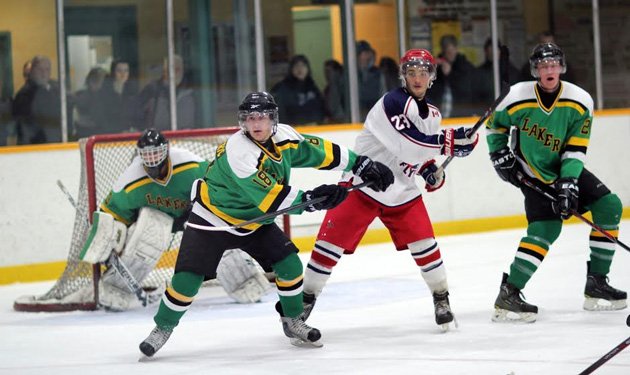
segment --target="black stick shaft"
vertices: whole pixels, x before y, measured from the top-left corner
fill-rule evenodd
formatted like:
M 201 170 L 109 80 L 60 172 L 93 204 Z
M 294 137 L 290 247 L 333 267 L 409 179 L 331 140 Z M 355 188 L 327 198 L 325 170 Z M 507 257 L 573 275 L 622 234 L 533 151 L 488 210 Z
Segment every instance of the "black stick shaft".
M 598 360 L 578 375 L 587 375 L 592 373 L 601 366 L 609 360 L 618 354 L 624 349 L 630 345 L 630 337 L 618 345 Z

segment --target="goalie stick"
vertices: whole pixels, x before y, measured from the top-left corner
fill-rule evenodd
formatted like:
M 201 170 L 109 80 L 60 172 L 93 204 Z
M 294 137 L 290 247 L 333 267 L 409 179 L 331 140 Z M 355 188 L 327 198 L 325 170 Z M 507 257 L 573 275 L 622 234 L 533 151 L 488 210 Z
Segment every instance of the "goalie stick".
M 113 250 L 106 262 L 107 265 L 112 266 L 125 282 L 125 283 L 132 293 L 133 292 L 141 303 L 143 307 L 146 307 L 148 302 L 148 296 L 147 294 L 124 263 L 120 259 L 116 253 Z M 57 180 L 57 185 L 70 203 L 75 209 L 78 215 L 84 216 L 89 228 L 91 224 L 86 216 L 80 210 L 74 199 L 65 186 L 60 180 Z
M 185 225 L 195 229 L 206 231 L 223 231 L 241 228 L 248 225 L 257 223 L 286 213 L 292 211 L 310 206 L 310 205 L 322 202 L 328 198 L 325 196 L 321 196 L 296 205 L 272 212 L 267 213 L 256 218 L 248 220 L 238 224 L 225 226 L 211 226 L 196 224 L 188 222 Z M 347 190 L 349 192 L 371 185 L 374 181 L 370 181 L 349 187 Z
M 600 233 L 612 242 L 619 245 L 626 250 L 630 252 L 630 247 L 629 247 L 620 241 L 611 234 L 600 227 L 591 221 L 586 218 L 575 210 L 571 209 L 570 213 Z M 557 198 L 548 192 L 545 191 L 524 177 L 521 177 L 520 180 L 521 183 L 539 193 L 547 198 L 553 202 L 557 202 Z
M 500 95 L 497 97 L 484 114 L 473 126 L 467 137 L 471 138 L 492 114 L 498 106 L 505 98 L 509 94 L 511 87 L 507 81 L 508 77 L 509 49 L 504 44 L 501 48 L 500 63 L 502 82 Z M 446 158 L 446 159 L 434 173 L 436 179 L 442 174 L 444 170 L 450 163 L 455 158 L 451 155 Z

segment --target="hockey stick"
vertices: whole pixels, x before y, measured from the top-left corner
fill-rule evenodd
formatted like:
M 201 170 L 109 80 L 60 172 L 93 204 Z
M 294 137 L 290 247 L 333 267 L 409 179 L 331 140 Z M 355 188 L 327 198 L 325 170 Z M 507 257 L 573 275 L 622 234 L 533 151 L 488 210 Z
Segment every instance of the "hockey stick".
M 479 129 L 492 114 L 509 93 L 511 88 L 508 82 L 509 49 L 505 46 L 501 46 L 501 55 L 499 63 L 500 64 L 501 76 L 502 81 L 500 94 L 493 102 L 484 114 L 473 126 L 467 137 L 470 139 Z M 452 155 L 447 157 L 440 167 L 434 173 L 435 178 L 438 179 L 445 169 L 454 158 Z
M 613 357 L 618 354 L 624 349 L 630 345 L 630 337 L 629 337 L 614 348 L 599 359 L 586 369 L 577 375 L 587 375 L 592 373 L 601 366 Z M 630 316 L 628 316 L 626 323 L 630 327 Z
M 570 213 L 600 233 L 612 242 L 620 246 L 626 250 L 630 252 L 630 247 L 629 247 L 620 241 L 611 234 L 600 227 L 591 221 L 586 218 L 575 210 L 571 209 Z M 547 198 L 553 202 L 557 202 L 557 198 L 551 194 L 545 191 L 524 177 L 521 177 L 520 180 L 521 183 L 539 193 Z
M 133 292 L 141 303 L 143 307 L 147 307 L 148 298 L 147 294 L 131 273 L 126 265 L 120 259 L 116 253 L 113 250 L 106 262 L 107 265 L 112 266 L 119 275 L 125 282 L 125 283 L 132 293 Z M 72 196 L 61 181 L 57 179 L 57 184 L 70 203 L 75 209 L 78 215 L 84 216 L 89 229 L 91 225 L 88 218 L 81 212 L 76 202 Z
M 186 222 L 185 226 L 189 226 L 192 228 L 205 231 L 223 231 L 241 228 L 248 225 L 257 223 L 289 212 L 307 207 L 313 204 L 320 203 L 327 199 L 327 196 L 321 196 L 296 205 L 272 212 L 267 213 L 258 217 L 238 224 L 226 226 L 210 226 L 197 224 Z M 349 192 L 371 185 L 374 181 L 369 181 L 351 187 L 346 190 Z

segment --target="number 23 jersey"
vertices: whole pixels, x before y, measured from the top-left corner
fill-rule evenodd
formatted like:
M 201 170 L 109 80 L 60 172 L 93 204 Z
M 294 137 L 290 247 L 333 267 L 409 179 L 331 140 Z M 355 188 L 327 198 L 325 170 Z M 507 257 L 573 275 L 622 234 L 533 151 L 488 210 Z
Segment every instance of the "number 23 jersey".
M 414 199 L 422 194 L 415 181 L 417 173 L 422 165 L 440 153 L 441 147 L 439 132 L 442 117 L 439 109 L 425 100 L 417 100 L 404 88 L 397 88 L 384 95 L 371 109 L 366 119 L 364 128 L 356 139 L 354 151 L 358 154 L 368 156 L 373 160 L 383 163 L 393 171 L 395 179 L 393 184 L 384 192 L 376 192 L 368 188 L 361 189 L 361 191 L 380 203 L 386 206 L 392 207 L 401 205 Z M 355 185 L 361 182 L 360 178 L 348 173 L 344 173 L 342 180 L 347 181 L 354 177 Z

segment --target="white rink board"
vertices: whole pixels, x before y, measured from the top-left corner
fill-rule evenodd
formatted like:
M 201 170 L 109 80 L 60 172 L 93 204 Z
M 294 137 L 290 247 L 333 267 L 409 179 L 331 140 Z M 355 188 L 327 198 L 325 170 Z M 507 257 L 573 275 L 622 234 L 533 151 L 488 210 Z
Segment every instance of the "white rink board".
M 0 249 L 0 267 L 7 266 L 66 260 L 74 218 L 74 211 L 56 185 L 57 178 L 61 180 L 76 198 L 79 181 L 79 150 L 75 150 L 31 152 L 10 154 L 0 153 L 0 210 L 0 236 L 3 240 L 3 245 Z M 448 166 L 446 185 L 435 193 L 423 194 L 432 222 L 440 222 L 524 214 L 521 194 L 518 190 L 499 180 L 490 164 L 485 136 L 482 129 L 478 146 L 469 157 L 462 159 L 457 158 Z M 618 116 L 600 116 L 595 118 L 588 154 L 587 167 L 606 183 L 622 200 L 624 207 L 630 207 L 630 168 L 626 165 L 630 159 L 630 115 Z M 293 169 L 290 183 L 303 189 L 310 189 L 322 183 L 335 183 L 340 176 L 339 172 Z M 292 216 L 293 237 L 314 236 L 323 217 L 322 212 Z M 327 132 L 323 131 L 314 134 L 352 148 L 358 131 L 343 131 Z M 373 227 L 382 226 L 377 220 Z

